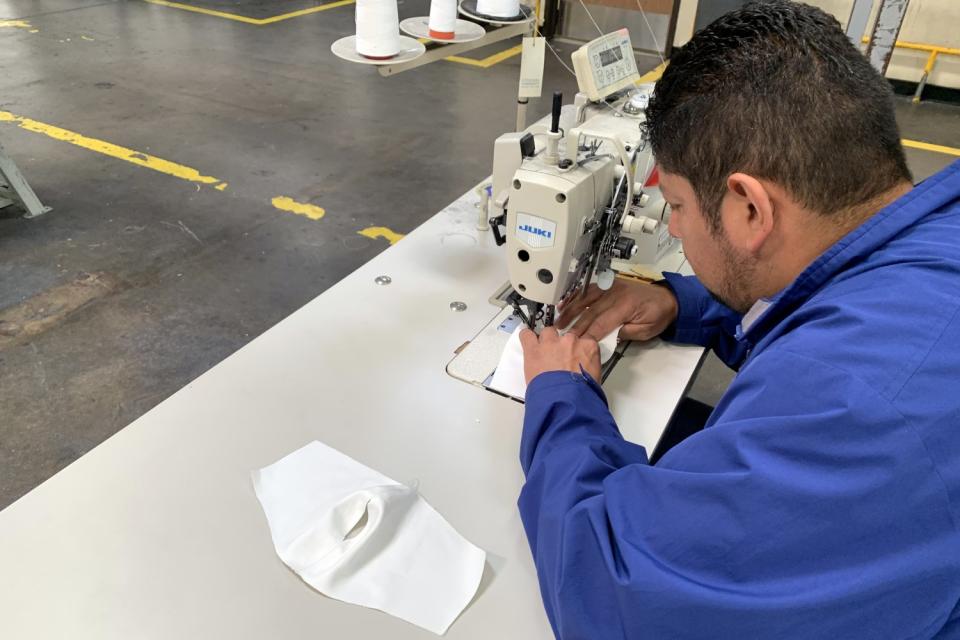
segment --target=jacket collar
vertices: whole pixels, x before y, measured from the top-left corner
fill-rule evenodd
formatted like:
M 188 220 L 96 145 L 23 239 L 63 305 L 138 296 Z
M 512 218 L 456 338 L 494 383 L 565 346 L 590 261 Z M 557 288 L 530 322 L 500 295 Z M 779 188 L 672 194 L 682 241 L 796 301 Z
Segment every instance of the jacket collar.
M 960 159 L 943 170 L 914 187 L 911 191 L 879 211 L 829 248 L 803 271 L 791 284 L 772 298 L 759 301 L 745 316 L 736 336 L 751 348 L 766 336 L 776 325 L 799 307 L 826 284 L 856 261 L 870 254 L 925 217 L 960 198 Z

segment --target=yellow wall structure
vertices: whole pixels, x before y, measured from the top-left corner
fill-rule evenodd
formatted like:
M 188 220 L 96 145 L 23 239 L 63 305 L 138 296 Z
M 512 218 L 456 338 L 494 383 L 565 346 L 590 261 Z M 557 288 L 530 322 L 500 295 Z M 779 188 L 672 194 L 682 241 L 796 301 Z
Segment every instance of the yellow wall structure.
M 960 48 L 960 0 L 911 0 L 898 39 L 903 41 L 955 48 Z M 928 56 L 928 52 L 896 49 L 886 75 L 891 78 L 915 82 L 919 81 Z M 960 56 L 940 55 L 928 80 L 930 84 L 960 89 Z M 836 16 L 844 26 L 849 18 L 853 0 L 804 0 L 809 4 L 819 7 Z M 868 24 L 868 33 L 871 28 L 880 2 L 875 2 L 874 15 Z

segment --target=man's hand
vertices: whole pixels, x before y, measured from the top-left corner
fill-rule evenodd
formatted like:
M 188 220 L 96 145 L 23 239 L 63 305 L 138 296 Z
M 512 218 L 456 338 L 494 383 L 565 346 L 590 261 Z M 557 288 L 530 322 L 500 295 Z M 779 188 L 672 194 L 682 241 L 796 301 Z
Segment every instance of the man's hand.
M 561 337 L 555 327 L 548 327 L 543 329 L 539 336 L 529 329 L 524 329 L 519 336 L 524 354 L 524 372 L 527 385 L 539 374 L 551 371 L 567 371 L 581 373 L 581 367 L 599 383 L 601 374 L 600 352 L 597 341 L 589 338 L 581 338 L 570 332 Z
M 617 279 L 609 290 L 603 291 L 594 284 L 590 285 L 585 295 L 578 294 L 561 308 L 561 314 L 557 321 L 558 328 L 564 328 L 576 319 L 570 333 L 599 340 L 603 339 L 619 326 L 623 325 L 619 333 L 620 340 L 648 340 L 659 335 L 678 317 L 677 299 L 669 288 L 645 283 L 632 283 Z

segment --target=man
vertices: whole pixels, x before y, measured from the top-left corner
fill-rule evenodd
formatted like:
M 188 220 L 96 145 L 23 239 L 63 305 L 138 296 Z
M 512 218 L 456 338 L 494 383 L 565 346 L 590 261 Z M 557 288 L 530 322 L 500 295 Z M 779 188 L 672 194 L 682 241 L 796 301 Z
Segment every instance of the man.
M 913 188 L 899 140 L 890 88 L 846 38 L 836 20 L 807 5 L 776 0 L 749 5 L 714 22 L 674 55 L 649 106 L 646 126 L 660 170 L 662 192 L 672 207 L 670 232 L 681 239 L 697 279 L 668 274 L 660 285 L 618 284 L 605 294 L 593 289 L 563 310 L 561 328 L 586 307 L 570 333 L 560 338 L 554 328 L 522 334 L 528 389 L 520 459 L 527 478 L 519 502 L 550 622 L 559 638 L 960 638 L 960 162 Z M 705 425 L 650 466 L 645 449 L 622 440 L 599 386 L 598 338 L 619 325 L 623 339 L 661 338 L 709 346 L 739 373 Z

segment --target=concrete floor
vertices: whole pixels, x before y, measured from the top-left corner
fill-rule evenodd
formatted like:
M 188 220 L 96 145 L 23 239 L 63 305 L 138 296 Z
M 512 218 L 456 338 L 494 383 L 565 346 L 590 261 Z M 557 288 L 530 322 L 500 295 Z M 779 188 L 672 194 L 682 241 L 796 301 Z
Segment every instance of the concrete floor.
M 354 30 L 350 5 L 261 27 L 136 0 L 0 0 L 0 19 L 26 20 L 28 26 L 0 26 L 0 110 L 185 165 L 230 184 L 224 191 L 160 173 L 0 121 L 0 139 L 53 213 L 28 221 L 9 209 L 0 211 L 0 397 L 0 509 L 70 463 L 388 246 L 387 241 L 358 235 L 365 228 L 381 225 L 401 234 L 410 231 L 489 173 L 494 137 L 514 127 L 518 56 L 485 69 L 443 61 L 390 79 L 338 60 L 328 50 L 334 40 Z M 933 104 L 914 106 L 905 101 L 899 112 L 906 137 L 960 148 L 960 108 Z M 259 19 L 322 4 L 306 0 L 194 0 L 191 4 Z M 708 362 L 691 395 L 713 403 L 730 378 L 721 364 Z M 572 97 L 576 82 L 548 52 L 544 95 L 558 88 Z M 276 209 L 270 202 L 280 195 L 324 208 L 327 214 L 318 221 Z M 947 155 L 910 151 L 910 161 L 919 179 L 950 163 Z M 428 0 L 400 0 L 401 17 L 427 14 Z M 479 59 L 514 45 L 505 43 L 467 55 Z M 547 112 L 545 101 L 531 101 L 531 116 Z M 573 47 L 557 43 L 556 48 L 567 58 Z

